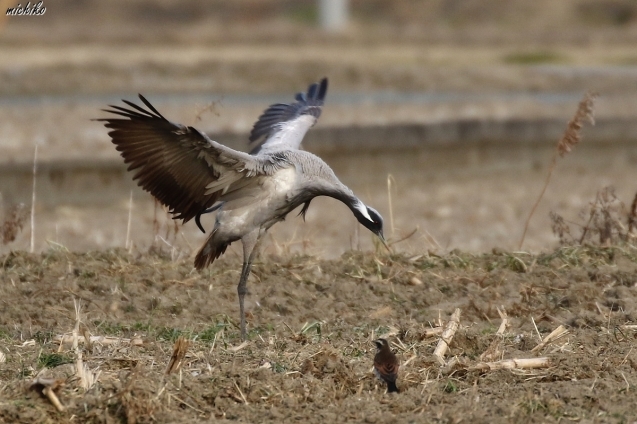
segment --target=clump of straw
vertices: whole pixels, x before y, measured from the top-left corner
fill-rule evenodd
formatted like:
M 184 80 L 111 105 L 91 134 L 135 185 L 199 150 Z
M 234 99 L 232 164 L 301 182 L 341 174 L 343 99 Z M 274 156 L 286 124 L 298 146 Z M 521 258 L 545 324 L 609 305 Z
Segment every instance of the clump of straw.
M 178 371 L 181 367 L 189 346 L 189 341 L 183 337 L 179 337 L 176 341 L 174 345 L 173 353 L 170 360 L 165 373 L 170 374 L 173 372 Z

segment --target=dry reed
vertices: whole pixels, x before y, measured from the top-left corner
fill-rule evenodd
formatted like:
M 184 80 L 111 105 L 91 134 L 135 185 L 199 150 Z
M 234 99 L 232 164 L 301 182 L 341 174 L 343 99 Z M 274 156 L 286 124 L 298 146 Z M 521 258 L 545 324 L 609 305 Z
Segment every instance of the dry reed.
M 35 214 L 36 192 L 36 185 L 37 163 L 37 158 L 38 146 L 36 143 L 34 152 L 33 169 L 33 180 L 32 193 L 31 216 L 31 227 L 30 248 L 30 252 L 33 253 L 35 248 Z
M 131 190 L 130 192 L 129 209 L 127 227 L 125 245 L 125 249 L 127 249 L 130 253 L 132 250 L 132 243 L 130 238 L 131 232 L 132 217 L 133 201 L 133 191 Z
M 558 142 L 550 163 L 545 183 L 541 191 L 539 196 L 533 206 L 525 223 L 524 230 L 519 245 L 520 250 L 523 245 L 530 221 L 546 190 L 550 181 L 553 171 L 557 163 L 558 156 L 563 157 L 570 152 L 581 140 L 581 128 L 587 120 L 592 125 L 594 125 L 594 104 L 597 94 L 588 91 L 580 102 L 573 118 L 568 122 L 566 130 Z
M 393 213 L 393 205 L 391 192 L 392 190 L 392 180 L 395 183 L 394 177 L 390 174 L 388 174 L 387 177 L 387 185 L 388 201 L 389 215 L 390 221 L 391 237 L 393 238 L 395 234 L 394 218 Z

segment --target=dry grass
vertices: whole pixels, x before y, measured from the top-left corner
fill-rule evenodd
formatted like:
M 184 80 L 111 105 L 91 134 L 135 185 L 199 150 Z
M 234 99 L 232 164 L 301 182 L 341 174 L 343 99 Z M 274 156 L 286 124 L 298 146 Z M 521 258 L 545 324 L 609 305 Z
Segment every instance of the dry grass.
M 168 208 L 162 205 L 159 201 L 155 199 L 154 204 L 153 223 L 152 227 L 153 235 L 153 241 L 148 251 L 153 254 L 169 255 L 170 259 L 175 261 L 189 256 L 194 249 L 188 244 L 187 248 L 180 247 L 176 242 L 180 234 L 185 242 L 188 243 L 181 230 L 181 221 L 173 219 L 173 216 L 168 212 Z M 131 250 L 134 242 L 131 239 L 128 249 Z
M 1 386 L 0 421 L 65 421 L 74 415 L 78 421 L 168 422 L 209 420 L 213 417 L 273 423 L 291 419 L 310 421 L 360 421 L 390 414 L 401 420 L 495 420 L 486 404 L 494 405 L 510 419 L 550 421 L 551 417 L 592 418 L 601 412 L 619 417 L 629 414 L 630 387 L 635 384 L 631 339 L 636 320 L 631 306 L 636 299 L 631 271 L 637 263 L 637 247 L 599 247 L 569 246 L 541 255 L 501 252 L 481 256 L 454 252 L 447 255 L 411 257 L 353 252 L 334 262 L 294 256 L 267 257 L 257 265 L 251 286 L 248 341 L 241 344 L 236 323 L 236 260 L 222 260 L 204 273 L 193 272 L 191 262 L 158 255 L 108 251 L 79 255 L 57 250 L 37 255 L 13 252 L 0 259 L 0 276 L 5 303 L 0 330 L 0 349 L 7 357 L 0 365 Z M 375 337 L 389 337 L 401 361 L 398 396 L 388 395 L 371 373 Z M 49 397 L 32 397 L 27 387 L 37 378 L 59 383 L 53 391 L 62 409 Z M 597 398 L 605 410 L 582 402 L 594 384 Z M 95 378 L 87 385 L 77 371 L 79 358 Z M 443 338 L 447 350 L 442 367 L 433 353 Z M 443 320 L 458 308 L 451 325 Z M 547 397 L 536 395 L 540 381 Z M 442 329 L 456 328 L 452 339 Z M 71 329 L 74 336 L 54 337 Z
M 586 244 L 604 246 L 618 245 L 633 242 L 635 237 L 630 224 L 634 221 L 632 207 L 630 212 L 626 211 L 625 204 L 616 196 L 614 187 L 605 187 L 597 193 L 596 197 L 580 214 L 580 222 L 571 221 L 567 222 L 562 216 L 554 212 L 550 214 L 553 232 L 559 239 L 561 245 L 582 245 Z M 570 227 L 579 228 L 579 235 L 574 234 L 577 232 Z

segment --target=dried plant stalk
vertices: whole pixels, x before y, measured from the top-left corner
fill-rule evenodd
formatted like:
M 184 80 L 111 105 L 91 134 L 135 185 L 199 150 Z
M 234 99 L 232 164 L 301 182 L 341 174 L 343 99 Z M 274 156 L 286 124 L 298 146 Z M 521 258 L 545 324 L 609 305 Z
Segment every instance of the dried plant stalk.
M 89 352 L 92 350 L 93 345 L 91 342 L 91 338 L 89 330 L 88 330 L 85 325 L 82 330 L 82 333 L 86 347 Z
M 30 220 L 31 229 L 30 242 L 30 253 L 33 253 L 35 248 L 35 214 L 36 192 L 36 185 L 37 163 L 37 158 L 38 146 L 36 143 L 35 148 L 33 166 L 33 175 L 32 198 Z
M 81 340 L 88 341 L 88 346 L 90 349 L 90 337 L 87 329 L 85 328 L 83 332 L 83 338 L 80 338 L 81 316 L 81 301 L 76 301 L 74 298 L 74 304 L 76 316 L 76 322 L 72 337 L 73 350 L 74 349 L 76 356 L 75 365 L 77 377 L 80 379 L 80 385 L 84 390 L 89 390 L 97 381 L 101 372 L 97 370 L 95 371 L 91 370 L 83 361 L 83 356 L 82 352 L 79 348 L 79 341 Z
M 66 408 L 64 406 L 60 401 L 56 393 L 64 384 L 64 380 L 60 379 L 55 379 L 39 377 L 32 381 L 30 386 L 30 390 L 34 390 L 47 397 L 49 400 L 59 412 L 64 412 Z
M 241 350 L 247 346 L 249 345 L 248 341 L 245 341 L 240 344 L 236 346 L 230 347 L 227 350 L 232 352 L 235 353 Z
M 508 317 L 505 311 L 498 307 L 497 310 L 502 320 L 501 324 L 496 333 L 496 337 L 485 351 L 480 355 L 479 359 L 482 361 L 486 361 L 493 360 L 501 356 L 503 352 L 500 348 L 502 341 L 502 337 L 498 337 L 503 335 L 505 331 L 508 324 Z
M 59 412 L 61 412 L 65 411 L 65 408 L 59 400 L 55 392 L 53 391 L 51 387 L 45 387 L 43 390 L 43 394 L 46 396 Z
M 484 372 L 505 369 L 523 369 L 546 368 L 550 366 L 550 361 L 548 357 L 541 357 L 539 358 L 517 359 L 510 359 L 493 362 L 482 362 L 468 368 L 468 371 L 479 371 Z
M 506 331 L 506 327 L 509 325 L 508 316 L 505 311 L 503 307 L 501 310 L 498 306 L 497 310 L 502 320 L 501 324 L 496 333 L 498 335 L 502 335 Z
M 129 209 L 126 236 L 125 243 L 125 247 L 131 254 L 132 248 L 132 243 L 130 238 L 131 234 L 132 215 L 133 205 L 133 190 L 130 191 Z
M 143 345 L 143 340 L 139 338 L 127 339 L 129 338 L 120 338 L 109 336 L 90 336 L 89 339 L 90 344 L 110 345 L 119 344 L 130 344 L 134 346 L 139 346 Z M 54 340 L 62 344 L 70 344 L 74 343 L 74 335 L 59 335 L 54 338 Z M 78 343 L 86 343 L 86 337 L 76 339 Z
M 439 363 L 441 365 L 445 365 L 444 355 L 445 355 L 449 345 L 451 342 L 459 326 L 459 322 L 461 313 L 461 309 L 457 308 L 452 315 L 446 327 L 441 336 L 441 338 L 436 347 L 434 351 L 434 355 Z
M 88 365 L 78 360 L 76 362 L 76 373 L 80 380 L 80 385 L 83 389 L 88 390 L 92 388 L 97 382 L 101 374 L 101 370 L 91 370 Z
M 184 337 L 179 337 L 175 343 L 172 356 L 166 370 L 165 374 L 170 374 L 173 372 L 178 371 L 183 363 L 188 347 L 189 343 Z
M 555 341 L 565 335 L 569 332 L 563 325 L 560 325 L 542 340 L 542 342 L 532 349 L 531 352 L 536 352 L 542 349 L 550 343 Z
M 391 174 L 387 174 L 387 185 L 388 201 L 389 213 L 391 233 L 391 237 L 394 238 L 395 234 L 395 230 L 393 214 L 393 205 L 391 193 L 392 187 L 392 182 L 393 180 L 395 185 L 395 181 L 394 178 Z
M 550 213 L 553 233 L 558 236 L 560 245 L 589 245 L 610 246 L 617 242 L 626 241 L 635 236 L 629 231 L 633 219 L 629 212 L 628 221 L 628 230 L 623 220 L 626 213 L 626 208 L 616 195 L 613 186 L 608 186 L 597 192 L 595 199 L 580 214 L 586 221 L 582 223 L 573 223 L 581 228 L 581 235 L 577 237 L 574 236 L 565 220 L 555 212 Z
M 428 337 L 431 337 L 436 336 L 442 334 L 442 333 L 444 329 L 443 327 L 435 327 L 433 328 L 427 329 L 421 334 L 420 339 L 422 340 Z
M 560 245 L 567 245 L 571 243 L 574 238 L 573 237 L 569 226 L 561 215 L 558 214 L 553 211 L 549 211 L 549 216 L 552 222 L 551 226 L 553 234 L 557 236 L 559 240 Z
M 587 121 L 594 126 L 594 102 L 597 96 L 597 93 L 587 92 L 579 103 L 578 108 L 573 118 L 568 122 L 566 130 L 558 142 L 555 152 L 551 160 L 545 183 L 538 198 L 534 204 L 525 223 L 524 230 L 519 245 L 520 250 L 523 245 L 530 221 L 548 186 L 554 169 L 556 165 L 558 156 L 563 157 L 573 149 L 581 140 L 581 136 L 580 131 L 585 121 Z
M 241 390 L 239 386 L 238 385 L 234 379 L 233 382 L 236 388 L 240 395 L 241 399 L 245 405 L 248 405 L 248 402 L 244 394 Z
M 579 240 L 579 244 L 583 244 L 586 239 L 587 235 L 598 235 L 600 246 L 606 246 L 611 245 L 614 239 L 626 240 L 629 236 L 618 216 L 622 214 L 624 207 L 623 203 L 618 199 L 612 186 L 608 186 L 601 190 L 597 193 L 595 201 L 590 206 L 589 219 L 582 231 L 582 234 Z

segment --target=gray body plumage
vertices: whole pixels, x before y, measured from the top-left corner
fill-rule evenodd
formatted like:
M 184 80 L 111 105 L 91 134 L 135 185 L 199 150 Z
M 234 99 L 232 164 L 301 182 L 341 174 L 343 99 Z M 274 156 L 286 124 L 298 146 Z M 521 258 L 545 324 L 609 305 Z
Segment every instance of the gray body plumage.
M 139 184 L 169 208 L 175 219 L 182 219 L 184 223 L 194 218 L 199 228 L 204 231 L 198 218 L 203 214 L 216 211 L 215 225 L 195 259 L 195 267 L 200 270 L 222 255 L 232 242 L 242 240 L 244 254 L 244 263 L 238 287 L 242 338 L 246 336 L 244 302 L 251 265 L 259 250 L 259 244 L 268 229 L 302 204 L 303 217 L 312 199 L 317 196 L 328 196 L 338 199 L 348 206 L 361 224 L 384 240 L 382 232 L 382 217 L 373 209 L 363 204 L 335 175 L 329 166 L 317 156 L 299 149 L 304 135 L 319 118 L 327 89 L 327 78 L 308 87 L 308 92 L 296 94 L 296 103 L 271 105 L 258 119 L 250 135 L 251 149 L 250 154 L 234 150 L 214 141 L 197 129 L 168 121 L 143 96 L 139 95 L 146 108 L 125 100 L 127 107 L 113 106 L 106 111 L 121 117 L 100 119 L 111 130 L 109 134 Z
M 257 228 L 264 233 L 276 223 L 285 219 L 286 215 L 315 197 L 323 195 L 341 199 L 350 199 L 351 203 L 357 200 L 351 190 L 340 182 L 330 167 L 319 157 L 309 152 L 297 150 L 286 150 L 272 154 L 264 152 L 254 157 L 254 161 L 248 165 L 249 172 L 253 176 L 242 184 L 236 184 L 236 189 L 230 189 L 218 199 L 219 205 L 213 231 L 198 255 L 196 261 L 207 261 L 200 266 L 206 266 L 222 253 L 229 244 L 240 239 L 247 233 Z

